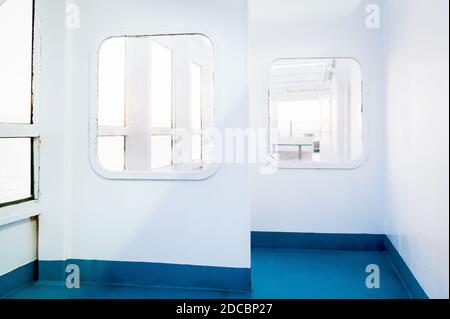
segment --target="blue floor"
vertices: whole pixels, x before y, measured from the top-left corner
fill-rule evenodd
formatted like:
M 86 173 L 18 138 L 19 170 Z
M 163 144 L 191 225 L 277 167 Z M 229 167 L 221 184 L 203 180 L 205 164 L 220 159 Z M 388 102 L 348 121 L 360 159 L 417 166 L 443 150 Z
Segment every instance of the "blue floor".
M 110 286 L 103 286 L 92 284 L 82 284 L 80 289 L 67 290 L 63 284 L 53 283 L 35 282 L 10 294 L 7 298 L 16 299 L 70 299 L 74 298 L 81 299 L 129 299 L 226 299 L 230 298 L 257 299 L 314 299 L 319 298 L 372 299 L 411 298 L 409 293 L 395 269 L 384 252 L 321 251 L 287 249 L 253 249 L 252 256 L 252 293 L 238 293 L 167 288 L 153 288 Z M 365 271 L 368 264 L 375 264 L 380 267 L 381 277 L 381 289 L 368 289 L 365 284 L 367 275 Z

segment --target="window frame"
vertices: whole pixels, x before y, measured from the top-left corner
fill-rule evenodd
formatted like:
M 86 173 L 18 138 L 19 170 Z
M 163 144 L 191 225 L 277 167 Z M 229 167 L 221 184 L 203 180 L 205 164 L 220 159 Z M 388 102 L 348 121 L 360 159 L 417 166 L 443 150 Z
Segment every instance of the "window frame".
M 272 61 L 268 67 L 269 75 L 267 93 L 267 128 L 268 132 L 267 137 L 267 151 L 269 164 L 278 169 L 322 170 L 352 170 L 357 169 L 364 165 L 368 160 L 369 156 L 368 147 L 369 149 L 368 136 L 368 110 L 365 104 L 364 85 L 364 74 L 362 64 L 354 57 L 343 56 L 323 57 L 299 57 L 278 58 Z M 272 101 L 271 98 L 271 71 L 273 66 L 279 61 L 296 60 L 319 60 L 322 59 L 346 59 L 355 61 L 359 67 L 361 74 L 361 109 L 362 141 L 362 150 L 361 157 L 357 160 L 340 163 L 336 162 L 290 162 L 276 159 L 271 149 L 271 131 L 272 133 L 271 120 Z
M 221 66 L 217 59 L 217 52 L 220 45 L 217 37 L 211 29 L 206 32 L 172 32 L 132 35 L 110 35 L 104 38 L 96 44 L 96 49 L 91 56 L 91 80 L 95 85 L 95 94 L 90 94 L 89 123 L 89 160 L 91 167 L 97 175 L 103 178 L 113 180 L 143 180 L 166 181 L 203 181 L 208 179 L 215 175 L 219 169 L 221 165 L 215 162 L 209 163 L 206 169 L 198 170 L 164 169 L 141 171 L 126 171 L 118 172 L 105 169 L 98 160 L 98 137 L 124 135 L 127 129 L 104 128 L 102 129 L 97 125 L 98 121 L 98 106 L 99 81 L 100 51 L 104 43 L 109 40 L 115 38 L 146 38 L 168 36 L 202 36 L 209 40 L 211 45 L 213 60 L 212 70 L 213 74 L 213 89 L 212 87 L 213 101 L 212 110 L 214 127 L 217 127 L 216 109 L 218 106 L 218 99 L 217 88 L 215 84 L 216 75 L 220 72 Z M 173 126 L 175 120 L 176 122 L 176 110 L 172 109 L 172 128 L 152 128 L 150 136 L 172 135 L 172 142 L 177 135 L 177 128 Z M 196 134 L 198 130 L 193 130 L 192 135 Z M 205 128 L 201 132 L 203 137 Z M 197 165 L 193 162 L 193 168 Z M 175 152 L 174 147 L 171 151 Z M 174 153 L 171 158 L 174 159 Z
M 31 188 L 29 197 L 7 202 L 0 202 L 0 226 L 9 222 L 13 222 L 21 219 L 38 215 L 35 206 L 39 199 L 39 150 L 40 142 L 38 94 L 37 81 L 38 73 L 35 67 L 39 58 L 39 53 L 34 49 L 40 45 L 38 44 L 39 38 L 36 34 L 39 28 L 35 19 L 36 13 L 36 0 L 32 0 L 31 42 L 31 72 L 30 95 L 31 99 L 30 112 L 30 124 L 10 123 L 4 123 L 0 122 L 0 139 L 4 139 L 23 138 L 30 139 L 31 154 L 30 163 L 31 167 L 30 174 L 30 182 Z M 27 208 L 25 214 L 20 208 Z

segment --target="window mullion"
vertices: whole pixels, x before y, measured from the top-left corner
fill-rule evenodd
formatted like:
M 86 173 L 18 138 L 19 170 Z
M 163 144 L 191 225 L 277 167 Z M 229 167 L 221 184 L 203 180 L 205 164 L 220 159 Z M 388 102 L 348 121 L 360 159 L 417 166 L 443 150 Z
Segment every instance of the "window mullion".
M 123 136 L 127 136 L 128 134 L 128 128 L 126 127 L 112 126 L 99 126 L 98 131 L 98 136 L 101 137 L 106 137 Z
M 40 134 L 38 126 L 31 124 L 6 124 L 0 123 L 0 138 L 9 138 L 18 137 L 16 138 L 24 137 L 28 137 L 35 138 L 39 137 Z
M 126 44 L 126 96 L 127 118 L 126 126 L 128 129 L 128 134 L 126 140 L 126 163 L 127 169 L 140 171 L 144 171 L 150 169 L 150 143 L 151 135 L 149 131 L 150 125 L 149 107 L 150 97 L 149 89 L 150 85 L 149 59 L 151 54 L 149 45 L 147 45 L 147 41 L 142 41 L 138 38 L 128 38 Z
M 190 101 L 190 62 L 188 44 L 185 39 L 179 39 L 176 43 L 173 57 L 174 66 L 174 70 L 176 70 L 174 85 L 176 106 L 176 116 L 177 130 L 186 131 L 190 129 L 191 112 Z M 190 134 L 182 134 L 181 136 L 177 136 L 177 146 L 174 152 L 174 162 L 176 163 L 183 164 L 188 163 L 191 158 L 191 138 Z

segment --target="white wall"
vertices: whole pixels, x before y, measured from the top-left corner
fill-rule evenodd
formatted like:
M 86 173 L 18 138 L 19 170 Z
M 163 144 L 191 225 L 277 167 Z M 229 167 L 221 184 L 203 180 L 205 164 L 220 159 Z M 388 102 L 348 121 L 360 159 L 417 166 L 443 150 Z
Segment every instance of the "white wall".
M 26 220 L 16 223 L 0 226 L 0 276 L 1 276 L 30 263 L 37 259 L 37 222 L 34 220 Z
M 429 296 L 433 298 L 449 298 L 449 124 L 449 30 L 449 2 L 445 0 L 397 0 L 387 1 L 386 14 L 386 38 L 388 42 L 386 54 L 387 74 L 387 120 L 388 124 L 387 179 L 389 211 L 386 222 L 389 236 Z
M 379 1 L 348 0 L 249 0 L 249 59 L 251 126 L 263 128 L 267 127 L 268 109 L 269 71 L 272 62 L 279 58 L 342 57 L 353 57 L 361 63 L 364 87 L 363 100 L 368 120 L 368 145 L 369 159 L 361 168 L 353 170 L 281 170 L 271 175 L 260 175 L 257 167 L 253 167 L 251 174 L 251 197 L 252 229 L 257 231 L 353 233 L 384 233 L 383 215 L 384 209 L 384 173 L 385 165 L 383 85 L 382 34 L 380 30 L 366 28 L 366 4 Z
M 245 127 L 247 122 L 246 36 L 247 10 L 245 1 L 197 0 L 193 1 L 80 0 L 81 29 L 64 30 L 64 2 L 59 0 L 41 0 L 38 5 L 41 34 L 40 93 L 42 146 L 41 159 L 41 209 L 39 243 L 41 260 L 57 260 L 71 258 L 166 262 L 237 267 L 249 267 L 250 209 L 253 230 L 276 231 L 350 233 L 388 233 L 431 298 L 448 296 L 448 42 L 441 42 L 441 37 L 448 37 L 448 2 L 441 0 L 411 2 L 404 0 L 389 1 L 383 16 L 381 29 L 366 29 L 366 4 L 379 1 L 351 0 L 249 0 L 249 28 L 250 122 L 252 127 L 267 127 L 267 98 L 270 63 L 279 57 L 354 57 L 361 63 L 364 83 L 364 103 L 368 118 L 369 160 L 360 168 L 353 170 L 282 170 L 272 175 L 260 175 L 257 167 L 251 168 L 249 189 L 247 168 L 225 164 L 211 180 L 201 182 L 109 181 L 94 174 L 88 162 L 88 125 L 89 93 L 92 88 L 90 60 L 101 40 L 113 34 L 154 34 L 175 24 L 180 31 L 197 29 L 190 23 L 212 26 L 223 50 L 219 55 L 224 72 L 216 81 L 220 83 L 219 98 L 224 108 L 217 109 L 220 127 Z M 384 36 L 389 40 L 387 51 L 383 52 Z
M 170 263 L 248 268 L 250 264 L 250 224 L 247 169 L 244 165 L 223 165 L 215 176 L 202 182 L 115 181 L 102 178 L 93 171 L 88 161 L 88 117 L 91 94 L 95 96 L 95 55 L 103 39 L 113 35 L 145 35 L 171 33 L 198 32 L 211 36 L 215 42 L 216 63 L 221 66 L 216 72 L 216 116 L 219 127 L 245 127 L 247 123 L 246 22 L 247 14 L 245 1 L 197 0 L 193 1 L 81 0 L 75 2 L 80 6 L 81 28 L 64 30 L 64 3 L 59 0 L 41 0 L 39 4 L 41 32 L 41 116 L 42 134 L 41 183 L 40 260 L 59 260 L 67 258 Z

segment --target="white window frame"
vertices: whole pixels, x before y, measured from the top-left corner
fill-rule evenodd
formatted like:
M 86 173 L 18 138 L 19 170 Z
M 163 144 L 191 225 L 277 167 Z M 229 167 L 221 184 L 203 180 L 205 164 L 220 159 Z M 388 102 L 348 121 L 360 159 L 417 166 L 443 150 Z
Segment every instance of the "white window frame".
M 103 39 L 98 45 L 95 51 L 95 55 L 91 55 L 92 64 L 91 73 L 91 80 L 95 85 L 94 90 L 95 94 L 91 94 L 90 99 L 89 122 L 89 161 L 94 171 L 102 178 L 116 180 L 146 180 L 189 181 L 202 181 L 211 178 L 219 170 L 220 166 L 218 163 L 208 163 L 207 169 L 193 170 L 191 165 L 186 170 L 180 169 L 167 169 L 132 171 L 126 171 L 116 172 L 105 169 L 99 161 L 98 156 L 98 137 L 102 137 L 123 136 L 127 134 L 127 129 L 120 129 L 112 127 L 107 127 L 99 128 L 98 123 L 98 84 L 99 78 L 98 76 L 100 60 L 99 62 L 100 51 L 103 43 L 113 38 L 134 37 L 151 37 L 172 36 L 195 35 L 206 37 L 212 43 L 213 65 L 213 81 L 221 70 L 220 63 L 216 62 L 219 42 L 213 31 L 209 31 L 208 34 L 199 32 L 170 32 L 146 35 L 111 35 Z M 160 129 L 152 129 L 151 135 L 176 135 L 176 128 Z M 216 92 L 216 86 L 213 82 L 213 115 L 218 105 L 218 98 Z M 176 120 L 176 112 L 172 111 L 173 116 L 172 121 Z M 214 116 L 213 123 L 216 128 L 217 120 Z M 175 153 L 175 147 L 172 152 Z
M 39 116 L 39 92 L 38 83 L 39 71 L 37 67 L 40 59 L 39 50 L 34 50 L 39 47 L 39 20 L 35 19 L 36 11 L 36 2 L 33 0 L 32 27 L 32 50 L 31 54 L 32 62 L 32 70 L 31 87 L 30 96 L 31 94 L 30 124 L 0 123 L 0 139 L 7 138 L 28 138 L 31 140 L 30 147 L 32 148 L 30 164 L 32 167 L 30 179 L 31 179 L 32 194 L 29 198 L 19 199 L 15 201 L 4 203 L 0 203 L 0 226 L 2 226 L 33 217 L 38 216 L 39 212 L 38 204 L 39 200 L 39 163 L 40 141 Z
M 365 164 L 369 158 L 368 149 L 368 110 L 364 102 L 364 86 L 363 88 L 364 77 L 363 68 L 360 62 L 356 58 L 343 56 L 341 57 L 305 57 L 297 58 L 299 57 L 280 58 L 276 59 L 268 66 L 269 74 L 269 79 L 267 91 L 268 93 L 267 99 L 268 121 L 267 125 L 268 131 L 267 148 L 269 164 L 279 169 L 313 169 L 336 170 L 353 170 L 359 168 Z M 271 148 L 271 139 L 270 135 L 273 130 L 271 126 L 271 118 L 270 114 L 272 109 L 270 91 L 271 93 L 271 70 L 273 65 L 279 61 L 294 60 L 319 60 L 321 59 L 350 59 L 354 61 L 358 64 L 361 71 L 361 104 L 362 138 L 362 151 L 361 156 L 358 160 L 339 163 L 337 162 L 295 162 L 279 160 L 274 157 Z

